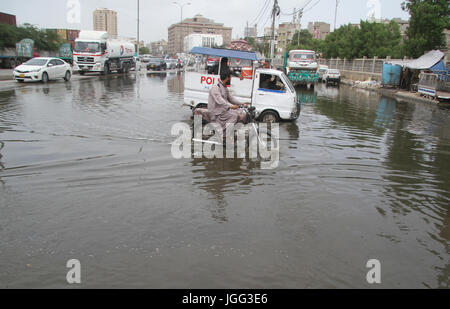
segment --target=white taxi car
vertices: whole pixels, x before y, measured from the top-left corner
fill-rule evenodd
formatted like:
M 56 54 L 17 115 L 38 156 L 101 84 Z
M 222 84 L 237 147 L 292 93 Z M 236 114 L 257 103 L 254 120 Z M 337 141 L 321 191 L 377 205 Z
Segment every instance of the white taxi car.
M 36 57 L 26 62 L 15 68 L 14 73 L 14 78 L 19 82 L 24 82 L 25 80 L 32 81 L 41 81 L 46 83 L 51 80 L 62 78 L 66 81 L 69 81 L 72 75 L 72 69 L 70 65 L 64 61 L 58 58 Z

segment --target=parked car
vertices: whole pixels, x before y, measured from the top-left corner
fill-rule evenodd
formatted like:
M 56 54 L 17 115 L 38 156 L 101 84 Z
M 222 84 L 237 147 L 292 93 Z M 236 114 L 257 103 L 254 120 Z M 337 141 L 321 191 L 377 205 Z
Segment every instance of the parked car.
M 72 74 L 72 69 L 70 65 L 64 61 L 57 58 L 37 57 L 30 60 L 26 62 L 15 68 L 14 73 L 14 78 L 19 82 L 24 82 L 25 80 L 34 81 L 41 81 L 46 83 L 50 80 L 54 80 L 62 77 L 66 81 L 70 81 Z
M 323 76 L 323 81 L 327 84 L 331 83 L 339 85 L 341 80 L 341 75 L 339 70 L 335 69 L 328 69 L 326 73 Z
M 167 69 L 176 69 L 177 67 L 177 60 L 175 59 L 166 59 Z
M 141 59 L 143 63 L 147 63 L 152 59 L 151 55 L 147 54 L 143 54 L 145 55 L 141 55 Z
M 167 70 L 167 65 L 163 58 L 151 58 L 147 66 L 147 70 L 157 71 L 166 70 Z
M 324 65 L 319 65 L 318 73 L 319 75 L 319 81 L 322 81 L 323 79 L 323 77 L 326 73 L 328 69 L 328 66 Z
M 206 67 L 207 68 L 205 68 L 208 73 L 208 74 L 212 74 L 216 65 L 218 65 L 220 58 L 216 58 L 210 57 L 207 60 Z

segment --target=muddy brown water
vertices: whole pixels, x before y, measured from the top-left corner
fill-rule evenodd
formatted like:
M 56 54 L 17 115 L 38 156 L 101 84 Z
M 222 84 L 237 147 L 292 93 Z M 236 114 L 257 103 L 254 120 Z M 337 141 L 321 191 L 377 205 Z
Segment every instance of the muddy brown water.
M 449 287 L 450 195 L 450 112 L 432 105 L 400 103 L 376 94 L 343 86 L 339 88 L 320 85 L 313 91 L 298 89 L 298 97 L 303 102 L 300 119 L 294 123 L 281 123 L 280 164 L 275 170 L 262 170 L 258 161 L 239 159 L 173 159 L 171 155 L 171 127 L 178 122 L 189 123 L 190 110 L 182 106 L 183 76 L 175 74 L 139 76 L 132 74 L 64 83 L 34 84 L 0 94 L 0 139 L 3 143 L 0 177 L 0 287 L 49 288 L 68 288 L 66 261 L 77 258 L 82 264 L 82 287 L 197 288 L 371 288 L 366 279 L 368 259 L 378 259 L 381 263 L 382 284 L 375 287 L 398 288 Z

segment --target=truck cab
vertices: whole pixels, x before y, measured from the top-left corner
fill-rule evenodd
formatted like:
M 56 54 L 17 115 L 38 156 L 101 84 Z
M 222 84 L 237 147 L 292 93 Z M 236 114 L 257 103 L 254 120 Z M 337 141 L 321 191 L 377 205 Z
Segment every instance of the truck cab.
M 190 53 L 208 53 L 213 56 L 226 57 L 229 59 L 236 58 L 253 61 L 253 65 L 251 74 L 251 78 L 241 79 L 233 76 L 229 88 L 230 94 L 243 102 L 247 102 L 256 108 L 256 115 L 260 121 L 265 121 L 276 122 L 282 120 L 294 120 L 299 117 L 300 109 L 295 89 L 292 84 L 284 73 L 278 70 L 268 69 L 255 69 L 255 63 L 258 60 L 255 53 L 230 50 L 206 48 L 194 48 Z M 209 94 L 212 87 L 218 83 L 220 79 L 219 75 L 208 74 L 206 71 L 200 72 L 189 71 L 185 73 L 185 81 L 184 102 L 193 109 L 207 107 Z
M 316 53 L 314 51 L 306 50 L 293 50 L 289 52 L 289 56 L 287 66 L 287 74 L 291 71 L 305 70 L 308 71 L 317 71 L 318 65 L 316 57 Z
M 318 69 L 318 65 L 315 51 L 307 50 L 291 50 L 286 57 L 286 73 L 290 81 L 295 85 L 306 85 L 309 87 L 313 86 L 318 82 L 319 78 Z
M 73 69 L 82 75 L 87 72 L 99 72 L 106 75 L 112 71 L 118 71 L 119 73 L 126 72 L 135 67 L 135 62 L 134 58 L 135 52 L 135 45 L 126 41 L 115 39 L 110 39 L 107 32 L 99 31 L 81 31 L 79 37 L 75 41 L 75 45 L 73 53 Z

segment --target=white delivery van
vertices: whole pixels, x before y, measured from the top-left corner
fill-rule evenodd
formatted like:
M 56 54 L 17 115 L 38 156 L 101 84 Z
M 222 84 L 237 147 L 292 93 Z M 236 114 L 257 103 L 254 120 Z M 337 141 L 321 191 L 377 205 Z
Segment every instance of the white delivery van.
M 270 69 L 256 69 L 254 64 L 250 76 L 242 80 L 236 77 L 232 77 L 231 84 L 229 88 L 230 93 L 240 101 L 249 103 L 256 108 L 256 115 L 260 121 L 269 122 L 284 120 L 296 120 L 299 116 L 300 108 L 295 89 L 287 77 L 282 71 Z M 185 79 L 184 102 L 193 109 L 207 107 L 209 94 L 210 89 L 219 82 L 221 76 L 209 74 L 205 71 L 201 72 L 196 72 L 190 71 L 185 73 Z M 237 59 L 250 60 L 254 63 L 258 61 L 257 57 L 255 52 L 250 52 L 222 49 L 196 47 L 192 49 L 191 53 L 231 59 L 232 58 Z

